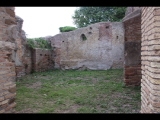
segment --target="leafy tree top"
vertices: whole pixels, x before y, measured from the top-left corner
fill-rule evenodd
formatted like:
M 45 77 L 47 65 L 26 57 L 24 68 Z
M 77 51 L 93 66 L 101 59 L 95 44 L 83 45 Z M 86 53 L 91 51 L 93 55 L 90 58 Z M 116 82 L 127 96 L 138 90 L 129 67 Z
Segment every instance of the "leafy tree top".
M 76 8 L 74 15 L 72 17 L 74 21 L 74 23 L 78 28 L 85 27 L 91 24 L 99 22 L 108 22 L 106 21 L 114 22 L 118 22 L 122 20 L 125 15 L 126 7 L 81 7 L 77 9 Z

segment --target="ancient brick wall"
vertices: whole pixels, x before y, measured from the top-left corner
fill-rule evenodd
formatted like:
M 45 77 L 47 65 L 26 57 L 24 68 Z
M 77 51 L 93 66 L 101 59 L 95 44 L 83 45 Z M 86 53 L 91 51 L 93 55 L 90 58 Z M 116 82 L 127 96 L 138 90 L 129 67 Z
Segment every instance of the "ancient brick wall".
M 141 89 L 141 113 L 160 113 L 160 7 L 143 7 L 142 10 L 142 19 L 141 23 L 142 35 L 142 45 L 141 50 L 142 70 Z
M 136 7 L 135 11 L 131 11 L 129 14 L 127 10 L 127 15 L 123 20 L 125 32 L 124 53 L 124 79 L 125 85 L 140 85 L 141 79 L 141 45 L 141 9 L 137 9 Z
M 124 33 L 123 24 L 120 22 L 102 22 L 94 24 L 93 24 L 83 28 L 78 29 L 73 31 L 61 33 L 49 38 L 47 38 L 51 43 L 54 53 L 53 53 L 55 64 L 55 68 L 68 69 L 81 69 L 102 70 L 106 70 L 112 68 L 123 68 L 124 54 L 123 56 L 124 49 L 124 45 L 123 47 L 124 41 Z
M 16 90 L 15 78 L 16 80 L 15 65 L 14 61 L 12 58 L 14 57 L 12 53 L 16 50 L 16 47 L 15 42 L 17 39 L 17 37 L 14 30 L 13 30 L 16 26 L 16 22 L 14 10 L 14 7 L 0 7 L 0 113 L 8 112 L 12 110 L 13 106 L 14 108 L 16 104 L 15 102 Z
M 25 53 L 23 58 L 22 59 L 23 64 L 25 72 L 25 75 L 29 74 L 33 72 L 33 67 L 32 54 L 32 48 L 31 48 L 26 45 L 24 46 L 25 50 Z
M 22 29 L 23 23 L 23 19 L 17 16 L 16 15 L 16 19 L 17 25 L 14 31 L 18 32 L 15 34 L 17 34 L 17 38 L 15 42 L 17 47 L 16 51 L 14 52 L 15 56 L 14 58 L 16 67 L 16 76 L 19 77 L 23 76 L 32 72 L 32 52 L 31 50 L 27 45 L 25 33 Z
M 54 68 L 54 64 L 52 56 L 51 52 L 52 54 L 52 51 L 51 50 L 45 49 L 35 48 L 37 49 L 33 49 L 32 54 L 33 52 L 32 56 L 33 54 L 32 58 L 33 62 L 32 60 L 33 64 L 33 71 L 37 72 L 42 71 L 50 70 Z

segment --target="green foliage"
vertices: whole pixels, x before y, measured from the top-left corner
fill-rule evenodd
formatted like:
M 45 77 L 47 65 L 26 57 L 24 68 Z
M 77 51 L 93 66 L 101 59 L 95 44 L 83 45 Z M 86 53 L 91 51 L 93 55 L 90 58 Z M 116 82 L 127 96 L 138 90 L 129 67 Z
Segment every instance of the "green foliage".
M 80 7 L 80 8 L 76 10 L 74 16 L 72 16 L 72 17 L 74 21 L 74 23 L 78 28 L 85 27 L 91 24 L 99 22 L 107 22 L 105 21 L 116 22 L 121 21 L 124 16 L 125 16 L 126 7 Z
M 77 29 L 77 28 L 69 26 L 64 26 L 66 27 L 61 27 L 59 28 L 60 32 L 67 32 L 72 31 L 76 29 Z
M 46 40 L 45 40 L 42 38 L 28 38 L 27 41 L 28 46 L 32 48 L 38 48 L 47 49 L 51 49 L 51 47 L 50 43 Z
M 34 39 L 28 38 L 27 41 L 27 45 L 32 48 L 35 48 L 35 43 Z

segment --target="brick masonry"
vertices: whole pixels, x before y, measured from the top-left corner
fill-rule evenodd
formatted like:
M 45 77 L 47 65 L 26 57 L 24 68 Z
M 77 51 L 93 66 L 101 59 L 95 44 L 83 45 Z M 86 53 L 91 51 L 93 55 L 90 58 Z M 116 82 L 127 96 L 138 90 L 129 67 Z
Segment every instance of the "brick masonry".
M 15 107 L 16 103 L 15 104 L 16 88 L 15 80 L 16 76 L 15 69 L 15 64 L 13 59 L 12 58 L 12 53 L 15 49 L 16 51 L 16 46 L 14 42 L 17 40 L 13 33 L 10 32 L 12 28 L 16 26 L 16 22 L 14 10 L 14 7 L 0 7 L 0 113 L 2 113 L 11 112 L 13 107 Z
M 61 33 L 51 37 L 46 38 L 46 40 L 50 41 L 53 49 L 53 53 L 55 64 L 55 68 L 66 70 L 71 69 L 77 69 L 81 70 L 85 69 L 96 70 L 103 70 L 119 68 L 123 68 L 123 64 L 124 58 L 123 53 L 124 55 L 124 30 L 123 23 L 121 22 L 101 22 L 93 24 L 92 24 L 86 27 L 81 28 L 73 31 Z M 86 41 L 85 39 L 84 41 L 82 36 L 86 36 Z
M 128 13 L 127 11 L 126 16 L 123 20 L 125 31 L 125 62 L 124 67 L 125 81 L 126 85 L 139 85 L 141 82 L 141 113 L 160 113 L 160 7 L 142 7 L 140 11 L 138 7 L 128 8 Z M 53 52 L 50 50 L 34 49 L 33 51 L 25 45 L 23 47 L 23 35 L 18 36 L 19 29 L 17 29 L 17 23 L 14 11 L 15 7 L 0 7 L 0 113 L 4 113 L 13 112 L 13 109 L 16 105 L 15 101 L 16 91 L 16 85 L 15 83 L 16 77 L 24 75 L 24 73 L 28 74 L 34 69 L 34 71 L 42 71 L 51 69 L 55 66 L 53 60 L 54 56 Z M 19 60 L 16 59 L 16 56 L 19 56 Z M 60 49 L 55 49 L 58 51 Z
M 32 50 L 27 46 L 27 42 L 26 38 L 25 33 L 22 29 L 23 23 L 23 19 L 17 16 L 16 15 L 16 19 L 17 25 L 14 31 L 16 31 L 18 35 L 17 37 L 18 37 L 15 42 L 17 47 L 16 51 L 13 52 L 14 56 L 13 58 L 15 61 L 16 70 L 16 74 L 17 78 L 18 78 L 27 74 L 30 74 L 32 71 Z
M 124 53 L 124 58 L 125 56 L 124 63 L 124 79 L 125 85 L 140 85 L 141 79 L 141 12 L 140 8 L 136 7 L 127 8 L 126 15 L 124 19 L 123 20 L 125 32 Z
M 35 48 L 37 49 L 33 49 L 33 53 L 32 57 L 33 63 L 33 71 L 38 72 L 49 70 L 52 70 L 54 67 L 54 63 L 52 57 L 52 50 L 47 49 L 43 49 Z
M 54 61 L 53 63 L 52 60 L 51 50 L 33 49 L 29 48 L 26 43 L 26 38 L 25 33 L 22 29 L 23 21 L 20 17 L 16 16 L 15 15 L 14 11 L 15 7 L 0 7 L 0 113 L 14 112 L 12 111 L 15 109 L 13 109 L 16 105 L 15 101 L 16 91 L 16 78 L 20 77 L 24 75 L 29 74 L 33 71 L 37 71 L 35 72 L 42 71 L 52 69 L 54 65 Z
M 160 113 L 160 7 L 143 7 L 142 10 L 141 25 L 142 35 L 141 56 L 142 64 L 141 68 L 142 70 L 141 89 L 141 113 Z

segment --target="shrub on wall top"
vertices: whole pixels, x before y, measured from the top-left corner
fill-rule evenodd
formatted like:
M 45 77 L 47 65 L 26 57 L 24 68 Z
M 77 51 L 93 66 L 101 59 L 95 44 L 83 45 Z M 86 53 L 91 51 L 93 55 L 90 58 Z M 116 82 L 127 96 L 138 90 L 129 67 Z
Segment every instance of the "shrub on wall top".
M 61 27 L 59 28 L 60 32 L 67 32 L 72 31 L 77 29 L 77 28 L 69 26 L 64 26 L 66 27 Z
M 46 40 L 45 40 L 42 38 L 27 38 L 27 43 L 29 47 L 34 48 L 38 48 L 47 49 L 51 49 L 51 47 L 50 43 Z

